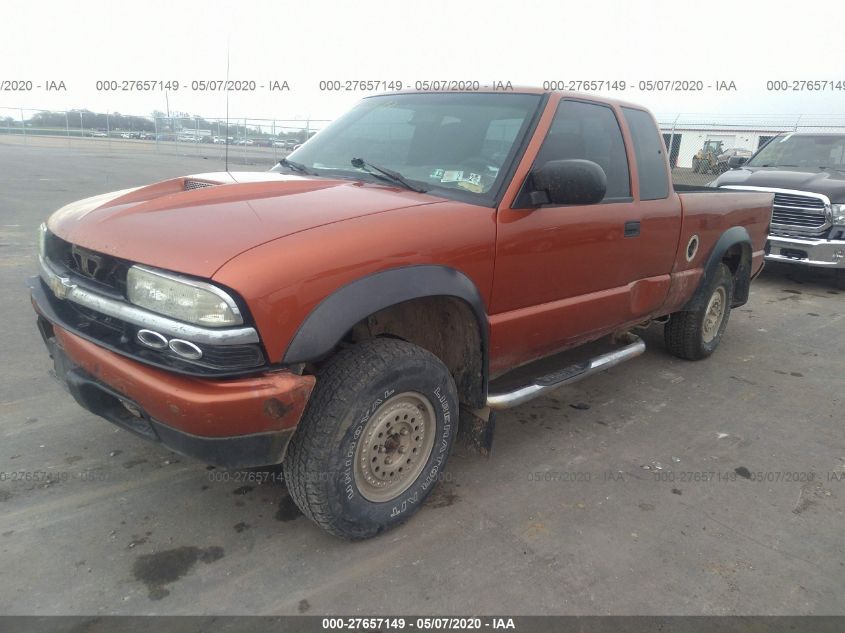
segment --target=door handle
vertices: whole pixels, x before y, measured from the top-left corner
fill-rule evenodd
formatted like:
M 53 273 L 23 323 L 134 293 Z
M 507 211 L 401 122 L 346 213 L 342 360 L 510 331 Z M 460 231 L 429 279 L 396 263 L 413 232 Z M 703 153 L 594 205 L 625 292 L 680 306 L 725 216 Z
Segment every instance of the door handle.
M 624 227 L 624 237 L 635 237 L 640 235 L 640 221 L 626 221 Z

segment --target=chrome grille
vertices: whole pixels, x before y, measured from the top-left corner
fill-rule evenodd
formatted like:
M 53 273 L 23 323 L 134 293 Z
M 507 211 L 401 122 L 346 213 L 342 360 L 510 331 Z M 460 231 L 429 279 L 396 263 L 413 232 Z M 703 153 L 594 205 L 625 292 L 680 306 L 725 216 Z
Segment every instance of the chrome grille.
M 795 191 L 761 187 L 727 186 L 726 188 L 741 190 L 768 191 L 774 193 L 774 197 L 770 233 L 777 236 L 812 237 L 818 237 L 824 235 L 830 227 L 830 202 L 824 195 L 807 192 Z
M 784 234 L 796 233 L 817 235 L 823 233 L 829 225 L 824 201 L 818 198 L 793 194 L 775 193 L 772 219 L 772 225 L 773 233 L 780 231 Z
M 827 216 L 823 200 L 806 196 L 799 196 L 792 194 L 776 193 L 774 207 L 772 211 L 772 223 L 785 227 L 823 231 L 827 226 Z

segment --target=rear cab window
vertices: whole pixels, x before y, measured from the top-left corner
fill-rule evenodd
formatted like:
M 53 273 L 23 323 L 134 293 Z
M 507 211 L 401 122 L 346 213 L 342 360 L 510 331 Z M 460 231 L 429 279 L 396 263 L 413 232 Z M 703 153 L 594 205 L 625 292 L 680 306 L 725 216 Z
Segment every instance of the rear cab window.
M 648 112 L 623 106 L 622 110 L 633 140 L 634 152 L 637 163 L 639 194 L 640 200 L 652 200 L 668 198 L 669 193 L 668 175 L 664 156 L 664 144 L 652 117 Z

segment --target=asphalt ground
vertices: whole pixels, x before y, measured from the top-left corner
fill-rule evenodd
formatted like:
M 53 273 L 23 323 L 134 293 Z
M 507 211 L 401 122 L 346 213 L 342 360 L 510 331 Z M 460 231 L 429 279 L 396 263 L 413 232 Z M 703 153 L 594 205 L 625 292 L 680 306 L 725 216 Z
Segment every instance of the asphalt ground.
M 265 165 L 270 165 L 290 154 L 290 150 L 274 147 L 251 146 L 230 144 L 227 149 L 225 145 L 217 144 L 171 141 L 153 141 L 134 139 L 125 139 L 115 136 L 107 138 L 37 135 L 26 135 L 20 133 L 0 135 L 0 144 L 33 148 L 49 148 L 55 150 L 67 150 L 75 153 L 119 155 L 123 154 L 138 155 L 175 156 L 208 160 L 224 165 L 256 168 Z M 675 167 L 672 171 L 672 179 L 678 184 L 703 186 L 717 178 L 718 174 L 703 174 L 694 173 L 691 168 Z
M 649 350 L 638 359 L 500 415 L 492 458 L 457 449 L 433 495 L 410 523 L 368 542 L 348 543 L 329 536 L 299 514 L 273 471 L 262 484 L 252 472 L 216 470 L 148 443 L 80 409 L 48 374 L 51 365 L 37 330 L 25 283 L 35 272 L 36 226 L 58 207 L 79 198 L 179 175 L 221 169 L 219 157 L 112 151 L 108 148 L 0 144 L 0 358 L 0 613 L 7 614 L 508 614 L 840 614 L 845 613 L 845 562 L 842 533 L 845 492 L 845 436 L 843 426 L 845 294 L 823 273 L 771 265 L 753 285 L 749 304 L 733 312 L 721 348 L 706 362 L 684 362 L 665 353 L 660 325 L 643 333 Z
M 185 141 L 157 141 L 111 137 L 107 138 L 54 136 L 42 135 L 5 134 L 0 136 L 0 144 L 30 149 L 44 148 L 59 151 L 65 150 L 74 154 L 104 154 L 112 156 L 129 155 L 148 160 L 153 156 L 170 156 L 214 161 L 222 167 L 228 160 L 229 165 L 271 165 L 286 155 L 290 154 L 290 150 L 274 147 L 265 147 L 254 145 L 217 144 Z

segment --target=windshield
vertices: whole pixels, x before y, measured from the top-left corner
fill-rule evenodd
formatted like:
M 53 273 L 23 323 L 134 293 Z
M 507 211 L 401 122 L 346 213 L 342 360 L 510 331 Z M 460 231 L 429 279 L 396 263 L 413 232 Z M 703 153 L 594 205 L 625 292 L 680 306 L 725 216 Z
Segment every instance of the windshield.
M 774 138 L 751 159 L 746 165 L 761 167 L 792 167 L 816 169 L 822 168 L 845 169 L 845 135 L 808 135 L 786 134 Z
M 411 185 L 444 197 L 486 203 L 493 201 L 509 165 L 513 161 L 541 99 L 541 95 L 474 93 L 422 93 L 379 96 L 365 99 L 290 155 L 290 160 L 304 167 L 312 174 L 383 182 L 373 171 L 354 159 L 360 159 L 370 165 L 396 172 Z

